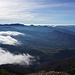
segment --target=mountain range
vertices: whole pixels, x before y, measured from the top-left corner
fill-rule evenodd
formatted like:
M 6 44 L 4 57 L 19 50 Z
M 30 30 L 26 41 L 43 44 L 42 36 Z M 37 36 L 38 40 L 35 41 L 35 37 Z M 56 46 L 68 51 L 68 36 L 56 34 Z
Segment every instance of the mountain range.
M 36 26 L 32 25 L 30 26 L 26 26 L 22 24 L 4 24 L 2 25 L 1 23 L 0 28 L 0 49 L 1 47 L 0 51 L 2 55 L 2 50 L 4 50 L 5 54 L 5 55 L 9 53 L 10 54 L 13 56 L 19 55 L 28 54 L 34 57 L 35 61 L 32 62 L 32 64 L 27 65 L 22 64 L 22 67 L 21 65 L 16 63 L 17 64 L 15 64 L 8 62 L 7 62 L 3 64 L 0 62 L 1 64 L 0 69 L 3 69 L 1 68 L 8 70 L 8 71 L 13 73 L 13 72 L 20 75 L 24 75 L 24 74 L 29 72 L 30 73 L 39 71 L 44 70 L 48 69 L 46 70 L 50 71 L 48 70 L 61 71 L 68 72 L 68 73 L 72 72 L 71 69 L 74 69 L 74 64 L 75 52 L 75 26 Z M 15 65 L 16 66 L 19 65 L 17 68 L 18 68 L 19 72 L 14 69 Z M 32 60 L 32 57 L 30 60 L 28 59 L 26 60 L 29 61 Z M 28 58 L 30 57 L 27 55 L 25 55 L 29 57 L 26 58 Z M 11 61 L 10 58 L 9 61 Z M 70 60 L 70 64 L 69 62 Z M 26 63 L 25 61 L 24 63 Z M 72 66 L 73 68 L 71 68 Z M 73 73 L 74 75 L 74 72 Z

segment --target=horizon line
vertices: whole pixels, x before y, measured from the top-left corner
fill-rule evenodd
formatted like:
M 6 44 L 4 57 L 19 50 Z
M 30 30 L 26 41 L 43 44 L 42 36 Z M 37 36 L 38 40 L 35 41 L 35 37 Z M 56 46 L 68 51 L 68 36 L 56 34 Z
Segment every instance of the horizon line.
M 31 26 L 29 25 L 39 26 L 43 25 L 41 26 L 63 26 L 61 25 L 65 26 L 70 25 L 68 26 L 72 25 L 70 26 L 74 25 L 75 25 L 75 24 L 37 24 L 31 23 L 31 24 L 19 23 L 1 23 L 0 25 L 3 24 L 1 25 L 8 24 L 21 24 Z

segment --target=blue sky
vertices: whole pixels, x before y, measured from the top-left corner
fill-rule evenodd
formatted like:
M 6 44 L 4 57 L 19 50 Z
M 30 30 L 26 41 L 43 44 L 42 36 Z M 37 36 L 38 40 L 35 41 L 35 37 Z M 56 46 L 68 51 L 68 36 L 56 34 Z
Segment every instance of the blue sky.
M 0 23 L 16 23 L 31 24 L 75 24 L 75 0 L 0 0 Z

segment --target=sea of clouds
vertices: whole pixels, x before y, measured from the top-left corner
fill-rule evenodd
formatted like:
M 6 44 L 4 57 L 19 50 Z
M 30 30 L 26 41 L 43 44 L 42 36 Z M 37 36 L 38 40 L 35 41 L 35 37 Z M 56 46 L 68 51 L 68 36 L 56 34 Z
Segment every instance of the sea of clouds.
M 26 65 L 30 65 L 34 57 L 28 54 L 20 54 L 16 55 L 12 53 L 1 48 L 0 49 L 0 65 L 5 64 L 15 64 Z M 32 60 L 31 61 L 31 59 L 32 59 Z
M 29 65 L 34 61 L 35 61 L 34 57 L 28 54 L 29 53 L 25 54 L 24 53 L 22 54 L 17 54 L 19 55 L 15 54 L 14 54 L 5 49 L 4 49 L 0 47 L 0 65 L 5 64 L 16 64 L 25 65 Z M 0 31 L 0 44 L 4 44 L 13 45 L 20 45 L 20 41 L 19 41 L 11 36 L 25 36 L 25 34 L 23 33 L 18 32 L 14 31 Z
M 0 43 L 3 44 L 13 45 L 17 45 L 21 44 L 20 41 L 19 41 L 11 36 L 25 36 L 25 34 L 23 33 L 18 32 L 14 31 L 1 31 L 0 34 Z

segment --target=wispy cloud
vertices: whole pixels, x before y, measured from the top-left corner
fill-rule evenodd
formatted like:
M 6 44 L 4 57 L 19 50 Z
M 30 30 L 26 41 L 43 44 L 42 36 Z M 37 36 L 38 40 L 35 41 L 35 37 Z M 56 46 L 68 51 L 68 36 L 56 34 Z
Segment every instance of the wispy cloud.
M 13 45 L 17 45 L 21 44 L 21 42 L 11 36 L 17 36 L 21 35 L 24 36 L 24 33 L 22 33 L 14 31 L 1 31 L 0 34 L 0 43 L 3 44 Z
M 35 61 L 34 57 L 28 54 L 24 54 L 23 52 L 23 54 L 19 54 L 17 55 L 10 52 L 0 47 L 0 65 L 5 64 L 15 64 L 24 65 L 28 65 L 32 64 L 33 61 Z M 3 44 L 13 45 L 17 45 L 21 44 L 21 42 L 14 38 L 12 37 L 15 36 L 26 36 L 24 35 L 26 34 L 15 31 L 1 31 L 0 34 L 0 43 Z
M 12 36 L 16 36 L 23 35 L 24 36 L 26 34 L 15 31 L 0 31 L 0 35 L 5 35 Z
M 5 22 L 10 23 L 8 22 L 12 23 L 15 22 L 19 22 L 23 23 L 21 22 L 26 23 L 35 23 L 42 22 L 42 24 L 45 20 L 46 22 L 49 17 L 50 19 L 50 15 L 48 14 L 53 14 L 49 12 L 51 11 L 55 11 L 53 13 L 57 15 L 56 13 L 59 12 L 60 13 L 66 11 L 72 10 L 72 7 L 74 11 L 75 6 L 75 2 L 69 2 L 64 0 L 64 2 L 58 2 L 60 0 L 57 0 L 57 3 L 55 0 L 37 0 L 39 1 L 35 0 L 0 0 L 0 22 L 4 23 Z M 56 19 L 61 20 L 59 18 L 55 17 Z M 70 12 L 66 12 L 67 14 Z M 72 12 L 73 14 L 75 13 L 73 12 Z M 54 20 L 53 20 L 54 22 L 56 21 Z M 52 21 L 47 21 L 50 22 Z M 42 15 L 43 14 L 45 15 Z
M 74 7 L 75 5 L 75 3 L 71 3 L 65 2 L 67 3 L 50 3 L 46 5 L 42 5 L 41 7 L 46 7 L 53 8 L 56 7 L 54 8 L 59 7 Z
M 33 61 L 35 61 L 34 57 L 28 54 L 20 54 L 16 55 L 11 53 L 10 52 L 5 50 L 1 48 L 0 49 L 0 65 L 5 64 L 17 64 L 24 65 L 28 65 L 32 64 Z
M 43 1 L 41 0 L 42 1 L 38 0 L 40 1 L 30 0 L 6 0 L 8 1 L 4 0 L 1 0 L 0 5 L 0 19 L 7 19 L 14 20 L 18 21 L 16 20 L 21 21 L 35 21 L 33 20 L 38 21 L 42 21 L 40 20 L 44 21 L 46 17 L 42 16 L 41 16 L 37 13 L 34 12 L 33 14 L 31 11 L 35 11 L 36 8 L 37 10 L 40 9 L 45 8 L 43 9 L 48 8 L 50 8 L 57 7 L 70 5 L 67 3 L 58 3 L 60 4 L 57 3 L 43 4 Z
M 15 39 L 10 36 L 1 36 L 0 34 L 0 44 L 4 44 L 13 45 L 17 45 L 21 43 L 19 41 Z
M 6 0 L 8 1 L 4 0 L 0 0 L 0 19 L 11 19 L 20 20 L 18 19 L 22 20 L 20 19 L 25 20 L 27 20 L 25 21 L 32 19 L 34 16 L 34 14 L 28 12 L 36 8 L 38 5 L 36 2 L 33 2 L 25 0 L 26 1 L 22 0 Z

